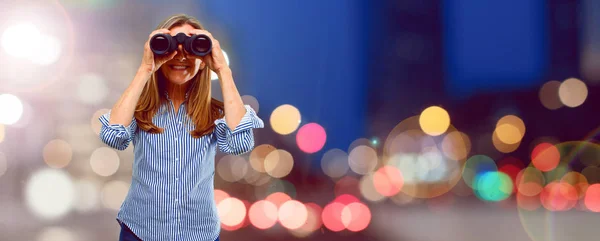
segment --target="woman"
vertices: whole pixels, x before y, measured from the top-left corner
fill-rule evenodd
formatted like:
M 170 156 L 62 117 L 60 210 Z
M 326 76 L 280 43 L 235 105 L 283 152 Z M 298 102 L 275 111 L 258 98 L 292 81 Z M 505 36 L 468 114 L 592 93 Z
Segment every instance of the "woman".
M 102 124 L 100 139 L 113 149 L 124 150 L 133 141 L 135 161 L 134 159 L 130 190 L 117 215 L 117 220 L 121 226 L 120 240 L 186 240 L 210 241 L 219 239 L 220 223 L 214 198 L 214 161 L 217 144 L 224 153 L 237 155 L 250 151 L 254 146 L 253 128 L 263 128 L 264 124 L 251 107 L 243 104 L 218 42 L 195 18 L 181 14 L 170 17 L 160 24 L 150 37 L 158 33 L 167 33 L 173 36 L 181 32 L 188 35 L 205 34 L 211 38 L 213 45 L 211 53 L 203 57 L 197 57 L 185 52 L 182 46 L 168 56 L 154 56 L 147 41 L 141 65 L 134 79 L 111 110 L 99 118 Z M 224 102 L 211 98 L 211 70 L 218 74 L 222 90 Z

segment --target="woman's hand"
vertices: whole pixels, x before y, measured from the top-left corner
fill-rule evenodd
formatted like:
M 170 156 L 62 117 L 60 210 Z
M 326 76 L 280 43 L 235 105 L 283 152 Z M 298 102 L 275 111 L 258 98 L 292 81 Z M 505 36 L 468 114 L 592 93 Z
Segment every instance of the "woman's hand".
M 170 34 L 170 30 L 166 29 L 159 29 L 152 32 L 149 36 L 144 48 L 144 54 L 142 59 L 142 63 L 139 69 L 149 74 L 153 74 L 157 70 L 165 63 L 170 60 L 174 58 L 178 51 L 174 51 L 168 55 L 160 56 L 155 56 L 150 48 L 149 43 L 151 38 L 155 35 L 161 33 Z
M 211 53 L 203 57 L 199 57 L 211 70 L 220 75 L 223 70 L 226 70 L 230 67 L 228 66 L 221 48 L 219 42 L 213 37 L 211 33 L 205 30 L 195 29 L 190 31 L 190 35 L 204 34 L 210 38 L 212 42 L 212 48 Z

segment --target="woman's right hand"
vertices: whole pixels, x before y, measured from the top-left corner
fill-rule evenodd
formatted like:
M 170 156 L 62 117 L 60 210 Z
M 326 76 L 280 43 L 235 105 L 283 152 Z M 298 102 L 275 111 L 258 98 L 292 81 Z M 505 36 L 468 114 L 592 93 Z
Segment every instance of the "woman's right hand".
M 153 74 L 157 70 L 165 63 L 170 60 L 174 58 L 178 51 L 174 51 L 168 55 L 162 56 L 155 56 L 150 48 L 149 43 L 151 38 L 155 35 L 160 33 L 169 34 L 171 32 L 167 29 L 159 29 L 152 32 L 149 36 L 144 48 L 144 54 L 142 59 L 142 63 L 139 69 L 149 74 Z

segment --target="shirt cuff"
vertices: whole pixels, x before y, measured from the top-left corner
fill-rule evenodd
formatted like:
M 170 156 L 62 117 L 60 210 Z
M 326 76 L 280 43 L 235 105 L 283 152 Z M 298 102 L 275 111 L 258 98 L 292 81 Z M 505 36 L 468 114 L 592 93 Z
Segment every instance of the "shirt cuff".
M 254 128 L 263 128 L 264 124 L 262 120 L 258 117 L 256 113 L 250 105 L 244 105 L 246 112 L 239 123 L 234 130 L 230 129 L 226 122 L 225 117 L 215 120 L 214 124 L 223 128 L 232 134 L 233 134 Z
M 129 126 L 125 126 L 121 124 L 110 124 L 109 119 L 110 121 L 110 117 L 111 111 L 109 110 L 110 111 L 106 113 L 102 115 L 101 115 L 99 119 L 102 125 L 109 129 L 110 129 L 119 133 L 123 133 L 123 132 L 127 133 L 127 137 L 130 138 L 134 135 L 133 134 L 131 128 L 134 123 L 135 119 L 135 116 Z

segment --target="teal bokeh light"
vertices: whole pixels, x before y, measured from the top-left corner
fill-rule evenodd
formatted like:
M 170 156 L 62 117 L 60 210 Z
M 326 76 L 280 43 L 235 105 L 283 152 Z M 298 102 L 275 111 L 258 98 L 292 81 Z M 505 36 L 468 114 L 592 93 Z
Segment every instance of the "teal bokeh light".
M 474 192 L 478 198 L 485 201 L 496 202 L 504 200 L 508 198 L 512 194 L 513 190 L 513 184 L 511 178 L 506 174 L 502 172 L 496 171 L 491 171 L 487 172 L 483 172 L 477 174 L 473 181 L 473 186 Z

